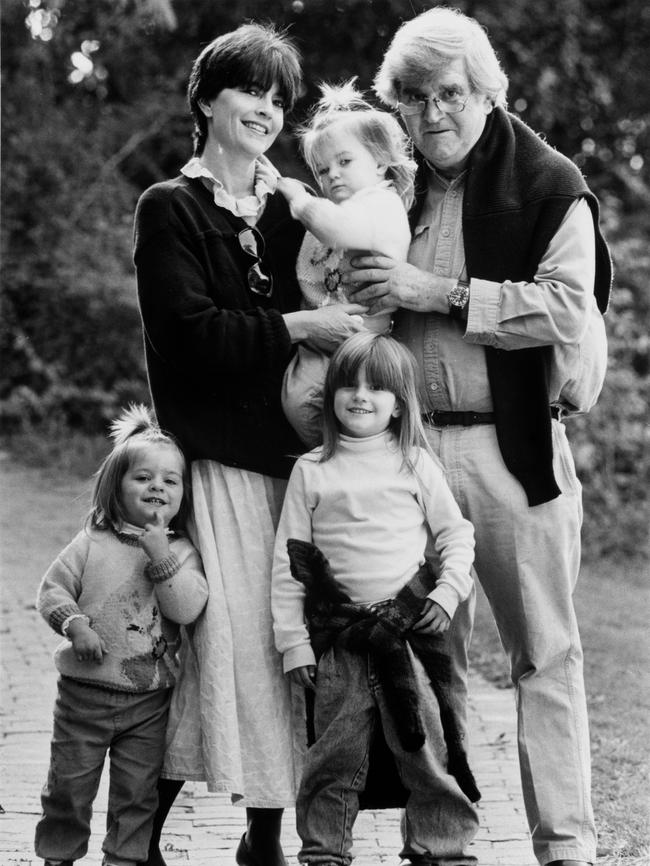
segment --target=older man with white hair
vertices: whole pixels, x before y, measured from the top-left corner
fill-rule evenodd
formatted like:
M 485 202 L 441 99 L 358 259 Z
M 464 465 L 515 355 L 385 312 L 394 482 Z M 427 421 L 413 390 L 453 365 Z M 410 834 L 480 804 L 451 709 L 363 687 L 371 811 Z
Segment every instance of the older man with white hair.
M 415 147 L 419 165 L 417 199 L 412 214 L 413 239 L 407 264 L 378 256 L 360 256 L 348 278 L 350 296 L 374 312 L 399 306 L 394 333 L 416 354 L 422 374 L 422 399 L 430 442 L 442 460 L 461 509 L 476 529 L 476 572 L 490 602 L 516 685 L 521 778 L 535 853 L 541 865 L 582 866 L 596 859 L 596 836 L 590 798 L 590 755 L 581 648 L 572 597 L 580 562 L 581 493 L 561 416 L 595 397 L 580 393 L 582 380 L 593 383 L 593 371 L 580 370 L 580 344 L 591 338 L 594 359 L 604 352 L 601 312 L 607 307 L 612 275 L 610 254 L 598 226 L 598 204 L 577 168 L 505 109 L 508 82 L 483 28 L 474 20 L 449 8 L 435 7 L 404 24 L 395 35 L 376 78 L 375 89 L 382 100 L 399 111 Z M 463 696 L 472 610 L 470 605 L 454 621 L 459 695 Z

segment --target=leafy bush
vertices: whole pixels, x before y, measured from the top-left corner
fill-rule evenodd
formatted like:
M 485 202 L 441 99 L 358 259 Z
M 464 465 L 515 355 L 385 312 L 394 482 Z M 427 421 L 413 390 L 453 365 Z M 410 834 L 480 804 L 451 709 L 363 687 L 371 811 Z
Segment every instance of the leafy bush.
M 105 154 L 119 152 L 123 120 L 119 109 L 84 114 L 76 103 L 59 103 L 50 77 L 43 76 L 38 57 L 32 57 L 31 65 L 23 58 L 22 76 L 16 76 L 11 100 L 3 100 L 3 190 L 5 217 L 2 224 L 3 266 L 3 315 L 0 336 L 3 370 L 0 385 L 0 424 L 8 434 L 53 418 L 70 427 L 88 432 L 102 430 L 124 400 L 147 397 L 131 252 L 133 209 L 138 190 L 119 172 L 104 171 L 111 158 Z
M 79 4 L 48 0 L 8 0 L 3 11 L 2 191 L 3 314 L 0 342 L 3 364 L 0 382 L 0 423 L 5 436 L 29 438 L 32 453 L 39 433 L 47 441 L 100 433 L 125 402 L 148 399 L 131 258 L 132 214 L 141 189 L 174 174 L 189 154 L 189 126 L 183 91 L 197 47 L 247 18 L 264 18 L 288 26 L 303 51 L 307 96 L 298 114 L 311 102 L 318 80 L 339 80 L 358 74 L 360 87 L 369 88 L 385 47 L 401 21 L 415 13 L 408 0 L 342 0 L 338 3 L 235 0 L 227 6 L 206 0 L 121 3 L 119 16 L 110 0 Z M 510 99 L 513 109 L 581 167 L 600 198 L 618 272 L 608 323 L 611 363 L 600 403 L 589 415 L 567 421 L 585 496 L 585 556 L 637 552 L 647 547 L 648 427 L 650 348 L 647 284 L 650 277 L 648 187 L 642 169 L 649 159 L 650 91 L 643 87 L 643 60 L 650 24 L 644 5 L 630 0 L 584 0 L 561 9 L 550 0 L 495 1 L 455 4 L 484 23 L 511 77 Z M 289 134 L 278 141 L 271 155 L 282 171 L 305 177 Z M 29 15 L 50 26 L 48 40 L 25 27 Z M 72 78 L 73 58 L 84 52 L 87 72 Z M 417 9 L 436 5 L 426 0 Z
M 650 297 L 647 292 L 650 258 L 647 235 L 627 220 L 611 241 L 616 271 L 612 301 L 606 319 L 609 348 L 609 367 L 602 394 L 596 407 L 587 415 L 567 420 L 567 429 L 584 489 L 585 519 L 583 532 L 585 557 L 594 559 L 610 553 L 630 555 L 648 553 L 649 532 L 648 491 L 650 487 L 650 426 L 647 421 L 650 402 Z

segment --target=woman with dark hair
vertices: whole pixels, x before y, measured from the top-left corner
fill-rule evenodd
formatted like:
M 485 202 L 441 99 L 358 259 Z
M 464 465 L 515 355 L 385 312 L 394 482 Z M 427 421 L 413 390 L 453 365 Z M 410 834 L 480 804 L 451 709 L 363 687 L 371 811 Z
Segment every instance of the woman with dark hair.
M 266 25 L 248 24 L 215 39 L 196 57 L 187 92 L 194 121 L 195 154 L 175 179 L 152 186 L 140 197 L 135 218 L 135 261 L 150 388 L 159 423 L 178 438 L 191 464 L 193 504 L 191 536 L 202 557 L 210 589 L 209 603 L 185 646 L 170 718 L 157 824 L 150 848 L 149 866 L 164 864 L 159 848 L 161 826 L 184 780 L 206 780 L 209 790 L 227 792 L 247 810 L 247 830 L 238 847 L 236 862 L 253 866 L 285 866 L 280 841 L 282 809 L 294 802 L 301 753 L 293 741 L 290 695 L 273 641 L 270 607 L 270 574 L 274 535 L 288 475 L 300 445 L 281 412 L 280 393 L 283 374 L 297 342 L 305 340 L 329 350 L 362 327 L 357 304 L 302 311 L 294 264 L 304 231 L 275 189 L 277 174 L 264 155 L 282 129 L 285 111 L 292 109 L 301 87 L 299 54 L 287 36 Z

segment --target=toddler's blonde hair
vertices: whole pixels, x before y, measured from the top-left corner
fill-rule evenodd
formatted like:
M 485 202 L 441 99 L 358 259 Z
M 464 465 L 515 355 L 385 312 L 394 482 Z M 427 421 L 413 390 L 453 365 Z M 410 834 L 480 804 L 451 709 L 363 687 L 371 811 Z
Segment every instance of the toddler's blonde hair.
M 101 464 L 95 475 L 91 509 L 86 522 L 91 528 L 108 529 L 127 520 L 120 499 L 121 483 L 135 456 L 149 445 L 166 445 L 176 450 L 181 459 L 183 471 L 183 495 L 180 509 L 170 523 L 170 528 L 178 529 L 183 527 L 189 513 L 190 487 L 186 460 L 179 445 L 173 436 L 160 428 L 151 410 L 142 404 L 132 404 L 111 424 L 110 431 L 113 447 Z

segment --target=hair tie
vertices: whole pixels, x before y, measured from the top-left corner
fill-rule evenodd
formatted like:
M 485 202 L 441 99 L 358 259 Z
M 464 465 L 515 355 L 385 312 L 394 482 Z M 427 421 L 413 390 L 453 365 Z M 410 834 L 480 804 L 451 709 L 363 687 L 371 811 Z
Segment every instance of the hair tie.
M 109 435 L 115 446 L 122 444 L 135 435 L 146 431 L 150 431 L 156 434 L 162 434 L 160 429 L 151 410 L 143 404 L 130 404 L 126 410 L 110 425 Z
M 371 110 L 372 106 L 366 101 L 361 93 L 355 86 L 358 76 L 354 76 L 347 81 L 338 85 L 333 85 L 322 82 L 320 85 L 321 97 L 316 104 L 313 114 L 314 118 L 337 112 L 364 111 Z

